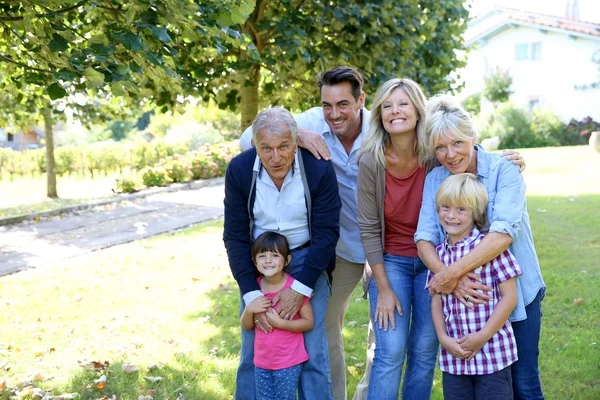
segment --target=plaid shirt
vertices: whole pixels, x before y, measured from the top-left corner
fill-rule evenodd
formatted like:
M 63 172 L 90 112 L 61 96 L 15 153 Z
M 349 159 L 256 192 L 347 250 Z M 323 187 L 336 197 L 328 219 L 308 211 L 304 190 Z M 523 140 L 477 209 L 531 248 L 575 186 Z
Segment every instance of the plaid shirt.
M 468 309 L 453 295 L 442 295 L 442 308 L 447 332 L 449 336 L 456 339 L 481 330 L 490 317 L 501 296 L 498 284 L 522 274 L 521 270 L 517 261 L 509 251 L 505 251 L 493 260 L 472 271 L 480 277 L 482 284 L 487 285 L 493 288 L 492 299 L 484 304 L 474 304 L 475 310 Z M 439 365 L 442 371 L 455 375 L 485 375 L 494 373 L 507 367 L 518 360 L 516 343 L 510 320 L 505 323 L 470 361 L 460 359 L 453 356 L 442 347 L 440 353 Z M 436 249 L 439 257 L 445 265 L 449 266 L 470 252 L 484 237 L 475 226 L 469 236 L 451 246 L 446 238 Z M 432 275 L 429 271 L 427 282 L 432 279 Z

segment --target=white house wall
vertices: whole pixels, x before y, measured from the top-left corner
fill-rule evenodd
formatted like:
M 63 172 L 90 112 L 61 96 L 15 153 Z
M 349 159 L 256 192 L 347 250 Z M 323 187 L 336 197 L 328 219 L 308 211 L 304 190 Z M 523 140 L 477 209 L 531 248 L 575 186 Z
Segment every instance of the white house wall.
M 492 70 L 497 66 L 509 70 L 512 77 L 514 94 L 510 99 L 516 104 L 526 108 L 531 100 L 539 99 L 541 103 L 548 104 L 562 120 L 567 121 L 573 118 L 580 119 L 589 115 L 600 122 L 600 88 L 583 90 L 574 87 L 600 81 L 600 65 L 591 61 L 594 53 L 600 61 L 600 38 L 595 40 L 578 37 L 574 38 L 562 33 L 550 32 L 528 27 L 518 26 L 508 28 L 488 38 L 487 42 L 478 44 L 478 48 L 472 50 L 468 56 L 468 64 L 460 74 L 465 81 L 465 89 L 461 95 L 463 97 L 483 90 L 483 77 L 486 71 Z M 541 60 L 515 61 L 515 47 L 517 43 L 537 43 L 541 43 Z

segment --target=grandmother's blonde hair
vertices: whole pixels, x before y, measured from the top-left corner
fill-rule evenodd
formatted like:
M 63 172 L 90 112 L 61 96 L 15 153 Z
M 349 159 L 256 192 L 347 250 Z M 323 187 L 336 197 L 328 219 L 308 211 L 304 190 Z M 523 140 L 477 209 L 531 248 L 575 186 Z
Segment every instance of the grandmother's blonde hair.
M 436 207 L 438 211 L 442 205 L 451 205 L 464 207 L 470 209 L 472 213 L 474 222 L 478 229 L 483 229 L 487 224 L 487 208 L 488 198 L 487 191 L 483 183 L 479 181 L 475 175 L 470 173 L 459 173 L 461 174 L 451 175 L 443 181 L 438 190 L 436 196 Z

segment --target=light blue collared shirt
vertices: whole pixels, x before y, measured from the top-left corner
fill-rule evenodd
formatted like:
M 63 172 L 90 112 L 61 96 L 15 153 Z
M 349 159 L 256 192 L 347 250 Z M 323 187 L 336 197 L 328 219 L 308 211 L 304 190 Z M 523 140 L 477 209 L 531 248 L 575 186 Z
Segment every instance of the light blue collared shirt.
M 350 154 L 347 153 L 340 141 L 331 131 L 325 120 L 322 107 L 314 107 L 294 117 L 298 126 L 322 135 L 329 148 L 337 178 L 340 198 L 342 203 L 340 218 L 340 237 L 336 247 L 336 255 L 348 261 L 361 264 L 365 262 L 365 255 L 360 237 L 357 218 L 358 211 L 357 196 L 358 168 L 357 157 L 360 149 L 363 136 L 369 131 L 370 111 L 363 109 L 362 114 L 362 131 L 353 144 Z M 240 141 L 240 146 L 245 150 L 251 146 L 252 131 L 250 127 L 244 132 Z
M 514 242 L 508 248 L 520 264 L 523 274 L 517 279 L 518 303 L 510 317 L 510 321 L 520 321 L 526 319 L 525 306 L 532 302 L 541 289 L 543 298 L 546 287 L 542 277 L 538 259 L 534 245 L 527 208 L 527 203 L 525 195 L 526 189 L 525 183 L 518 167 L 499 155 L 487 153 L 481 146 L 477 145 L 477 177 L 486 187 L 488 194 L 487 216 L 490 223 L 489 232 L 496 232 L 510 235 Z M 445 167 L 441 166 L 433 169 L 426 177 L 422 203 L 417 230 L 414 237 L 416 242 L 423 240 L 431 242 L 436 246 L 442 242 L 446 233 L 439 223 L 438 214 L 435 202 L 435 197 L 440 184 L 451 174 Z

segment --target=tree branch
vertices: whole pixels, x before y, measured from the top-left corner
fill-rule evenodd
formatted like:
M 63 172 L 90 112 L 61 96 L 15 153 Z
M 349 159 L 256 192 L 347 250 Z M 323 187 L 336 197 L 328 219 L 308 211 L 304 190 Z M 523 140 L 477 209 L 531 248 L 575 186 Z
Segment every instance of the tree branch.
M 45 14 L 35 14 L 36 17 L 43 18 L 48 17 L 52 14 L 62 14 L 77 8 L 84 4 L 89 0 L 82 0 L 74 5 L 60 9 L 56 11 L 50 10 L 48 9 L 49 12 Z M 25 16 L 0 16 L 0 21 L 16 21 L 23 20 Z
M 13 60 L 11 57 L 4 54 L 0 54 L 0 59 L 4 60 L 11 63 L 15 64 L 27 69 L 41 72 L 51 74 L 53 73 L 53 71 L 36 68 L 20 62 Z

